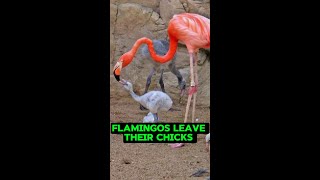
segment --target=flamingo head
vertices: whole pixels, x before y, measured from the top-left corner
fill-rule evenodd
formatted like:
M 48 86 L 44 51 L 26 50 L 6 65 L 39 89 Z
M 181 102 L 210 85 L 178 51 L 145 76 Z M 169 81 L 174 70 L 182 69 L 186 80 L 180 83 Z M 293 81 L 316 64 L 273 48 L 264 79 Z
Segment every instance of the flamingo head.
M 124 85 L 126 82 L 125 80 L 121 79 L 120 78 L 122 68 L 126 67 L 133 59 L 134 56 L 133 56 L 131 52 L 126 52 L 128 53 L 123 54 L 119 59 L 115 65 L 113 69 L 113 73 L 117 81 Z

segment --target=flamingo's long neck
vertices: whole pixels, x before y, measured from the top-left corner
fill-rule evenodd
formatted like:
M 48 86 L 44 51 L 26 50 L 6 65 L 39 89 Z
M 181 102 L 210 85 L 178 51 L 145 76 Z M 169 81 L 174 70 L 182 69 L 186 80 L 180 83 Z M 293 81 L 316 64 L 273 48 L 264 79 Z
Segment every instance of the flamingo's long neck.
M 161 63 L 165 63 L 173 59 L 174 56 L 176 52 L 178 44 L 178 42 L 176 39 L 172 38 L 170 38 L 170 40 L 169 51 L 165 54 L 167 55 L 161 56 L 157 55 L 155 50 L 153 44 L 152 40 L 144 37 L 145 38 L 141 38 L 136 41 L 132 49 L 131 48 L 131 52 L 134 56 L 135 55 L 140 46 L 145 43 L 146 45 L 147 43 L 148 49 L 149 51 L 151 56 L 154 60 L 155 61 Z

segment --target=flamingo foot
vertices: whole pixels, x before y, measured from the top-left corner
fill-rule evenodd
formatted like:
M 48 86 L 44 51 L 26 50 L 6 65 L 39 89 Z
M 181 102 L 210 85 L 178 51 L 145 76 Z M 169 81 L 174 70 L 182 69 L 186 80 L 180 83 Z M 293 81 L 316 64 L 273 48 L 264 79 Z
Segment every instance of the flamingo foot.
M 197 86 L 191 86 L 189 89 L 189 95 L 191 95 L 197 92 Z
M 174 144 L 170 144 L 171 148 L 179 148 L 185 145 L 183 144 L 185 143 L 176 143 Z

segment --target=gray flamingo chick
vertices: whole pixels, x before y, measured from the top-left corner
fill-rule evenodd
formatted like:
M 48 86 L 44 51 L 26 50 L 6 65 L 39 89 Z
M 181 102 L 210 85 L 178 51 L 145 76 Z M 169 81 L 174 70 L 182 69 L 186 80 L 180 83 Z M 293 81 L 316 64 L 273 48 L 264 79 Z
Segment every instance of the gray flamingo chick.
M 143 106 L 147 108 L 153 115 L 155 124 L 159 120 L 158 116 L 158 112 L 163 111 L 168 111 L 172 106 L 173 102 L 171 98 L 166 94 L 160 91 L 151 91 L 141 96 L 136 95 L 133 91 L 133 87 L 131 83 L 127 81 L 124 84 L 124 88 L 129 91 L 130 95 L 132 96 L 134 100 L 138 102 Z
M 153 64 L 153 66 L 147 78 L 145 90 L 144 94 L 148 92 L 149 87 L 151 83 L 151 79 L 155 72 L 160 68 L 161 68 L 161 73 L 160 77 L 159 82 L 162 92 L 166 93 L 165 92 L 165 90 L 163 80 L 164 65 L 153 60 L 150 55 L 147 45 L 143 45 L 141 49 L 141 53 L 143 57 Z M 180 100 L 181 102 L 181 97 L 185 94 L 186 88 L 186 83 L 180 72 L 176 67 L 175 63 L 176 59 L 176 55 L 175 55 L 172 60 L 167 63 L 168 69 L 176 76 L 178 80 L 178 84 L 180 91 Z M 157 54 L 161 56 L 165 55 L 169 50 L 169 42 L 164 40 L 153 40 L 153 42 L 154 48 Z M 143 107 L 143 105 L 139 105 L 141 110 L 146 110 L 146 107 Z

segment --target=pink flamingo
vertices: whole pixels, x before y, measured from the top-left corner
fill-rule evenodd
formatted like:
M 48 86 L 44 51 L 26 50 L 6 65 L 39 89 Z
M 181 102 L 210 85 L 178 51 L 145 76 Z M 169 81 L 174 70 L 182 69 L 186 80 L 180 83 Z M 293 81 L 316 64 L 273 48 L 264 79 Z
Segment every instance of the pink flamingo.
M 144 43 L 148 45 L 148 49 L 152 58 L 157 62 L 161 63 L 165 63 L 173 59 L 177 49 L 178 41 L 182 41 L 187 47 L 190 58 L 190 73 L 191 81 L 185 115 L 184 123 L 186 124 L 190 105 L 193 96 L 192 122 L 194 122 L 195 108 L 196 99 L 198 82 L 197 67 L 197 60 L 198 62 L 197 54 L 200 48 L 210 48 L 210 19 L 197 14 L 187 13 L 175 15 L 173 17 L 169 22 L 168 27 L 168 32 L 170 43 L 169 47 L 169 51 L 163 56 L 158 56 L 154 48 L 152 40 L 145 37 L 138 39 L 133 46 L 131 50 L 122 55 L 114 67 L 113 71 L 114 75 L 118 82 L 125 84 L 126 80 L 120 80 L 121 69 L 125 67 L 131 63 L 139 47 Z M 172 148 L 182 147 L 185 144 L 181 143 L 171 145 Z

